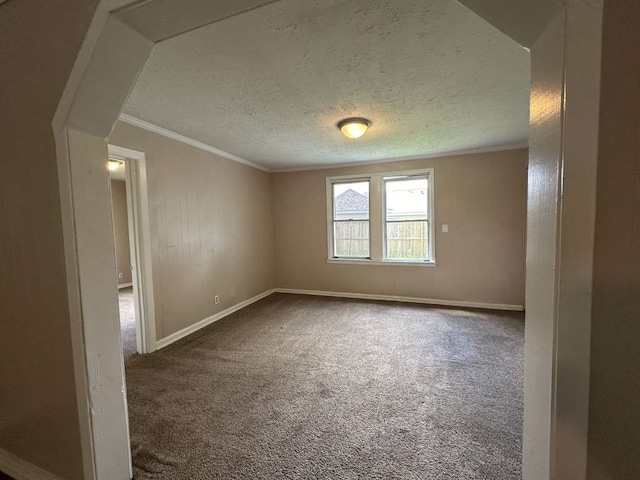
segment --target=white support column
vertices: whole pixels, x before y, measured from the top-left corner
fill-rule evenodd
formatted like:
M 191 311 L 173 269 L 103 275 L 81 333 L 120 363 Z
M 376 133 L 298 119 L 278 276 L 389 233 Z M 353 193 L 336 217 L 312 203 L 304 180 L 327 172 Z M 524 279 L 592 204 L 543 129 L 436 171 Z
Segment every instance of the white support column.
M 552 411 L 555 331 L 557 296 L 557 277 L 559 233 L 562 148 L 562 114 L 564 91 L 564 16 L 560 13 L 531 48 L 531 98 L 530 109 L 531 123 L 529 152 L 527 236 L 526 287 L 524 431 L 523 444 L 523 479 L 528 480 L 549 480 L 552 442 Z
M 587 475 L 587 453 L 591 359 L 591 333 L 596 210 L 601 71 L 602 1 L 574 1 L 565 6 L 565 87 L 562 160 L 562 191 L 560 229 L 560 249 L 557 290 L 558 301 L 554 359 L 555 363 L 554 381 L 551 479 L 585 479 Z
M 591 332 L 592 286 L 599 114 L 602 2 L 567 1 L 561 12 L 532 46 L 532 78 L 528 218 L 525 354 L 525 413 L 523 455 L 525 480 L 582 480 L 586 478 Z
M 119 318 L 118 306 L 117 275 L 115 268 L 115 249 L 111 211 L 109 177 L 106 165 L 107 157 L 107 145 L 104 138 L 68 128 L 67 132 L 76 235 L 76 254 L 81 287 L 80 292 L 86 349 L 86 361 L 90 391 L 91 419 L 95 456 L 95 466 L 98 479 L 128 480 L 132 477 L 123 357 L 119 323 L 113 320 Z
M 59 107 L 53 125 L 56 136 L 66 261 L 78 397 L 85 469 L 84 474 L 87 479 L 123 480 L 132 478 L 121 340 L 119 329 L 119 318 L 109 183 L 106 167 L 107 155 L 107 139 L 131 88 L 155 44 L 117 20 L 107 16 L 102 6 L 97 13 L 82 51 Z

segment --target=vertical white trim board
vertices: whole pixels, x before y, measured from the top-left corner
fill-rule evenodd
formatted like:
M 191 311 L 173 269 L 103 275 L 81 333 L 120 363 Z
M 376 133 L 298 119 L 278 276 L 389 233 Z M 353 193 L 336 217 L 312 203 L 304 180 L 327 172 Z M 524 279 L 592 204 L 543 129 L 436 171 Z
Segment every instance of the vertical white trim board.
M 172 334 L 157 341 L 156 345 L 159 350 L 197 331 L 254 303 L 274 293 L 273 288 L 228 308 L 220 312 L 202 320 L 190 326 L 180 330 Z
M 133 287 L 134 295 L 134 305 L 136 321 L 136 349 L 138 353 L 152 353 L 156 348 L 156 330 L 150 232 L 149 206 L 147 180 L 146 157 L 145 153 L 112 144 L 108 144 L 109 155 L 125 160 L 126 166 L 125 175 L 127 195 L 128 230 L 130 245 L 132 283 L 126 284 Z
M 15 455 L 5 450 L 0 449 L 0 471 L 12 477 L 16 480 L 62 480 L 62 479 L 47 471 L 38 467 Z
M 443 306 L 471 308 L 513 311 L 524 311 L 524 305 L 501 304 L 477 302 L 459 301 L 412 297 L 356 293 L 308 290 L 277 288 L 273 291 L 280 293 L 346 298 L 395 302 L 401 302 L 423 304 L 437 306 Z

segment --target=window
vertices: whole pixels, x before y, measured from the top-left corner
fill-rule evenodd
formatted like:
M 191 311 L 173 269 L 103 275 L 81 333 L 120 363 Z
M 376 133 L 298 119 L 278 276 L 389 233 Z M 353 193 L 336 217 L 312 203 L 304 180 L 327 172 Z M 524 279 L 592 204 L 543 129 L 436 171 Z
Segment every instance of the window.
M 426 261 L 430 260 L 429 240 L 428 176 L 424 175 L 387 177 L 383 178 L 384 186 L 385 221 L 384 232 L 385 236 L 384 255 L 385 260 L 408 261 Z
M 370 259 L 370 234 L 369 211 L 369 179 L 361 180 L 332 183 L 332 212 L 333 234 L 333 258 Z
M 365 176 L 327 177 L 327 209 L 328 261 L 376 264 L 406 264 L 435 265 L 434 250 L 433 187 L 434 177 L 432 168 L 414 171 L 379 173 Z

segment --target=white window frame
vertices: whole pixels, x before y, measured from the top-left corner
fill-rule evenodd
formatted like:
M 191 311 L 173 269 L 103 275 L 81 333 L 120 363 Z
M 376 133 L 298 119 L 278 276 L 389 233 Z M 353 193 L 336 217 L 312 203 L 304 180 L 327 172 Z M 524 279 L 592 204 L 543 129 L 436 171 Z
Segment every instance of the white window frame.
M 383 174 L 381 179 L 382 209 L 382 214 L 383 256 L 382 260 L 386 263 L 415 264 L 435 264 L 434 232 L 435 233 L 433 217 L 434 216 L 433 193 L 433 169 L 423 169 L 421 170 L 416 170 Z M 395 223 L 387 221 L 387 202 L 386 181 L 404 180 L 407 179 L 427 179 L 427 211 L 428 239 L 427 252 L 428 258 L 424 260 L 413 260 L 391 259 L 387 259 L 387 223 Z
M 328 205 L 327 212 L 328 252 L 328 258 L 332 260 L 346 262 L 344 261 L 355 262 L 369 262 L 371 258 L 372 231 L 371 226 L 371 192 L 372 184 L 370 176 L 344 176 L 342 177 L 331 177 L 327 178 L 327 199 Z M 368 213 L 369 233 L 369 257 L 335 257 L 335 251 L 334 226 L 334 204 L 333 185 L 337 184 L 352 183 L 358 182 L 369 182 L 369 208 Z
M 416 266 L 433 267 L 437 266 L 436 262 L 435 231 L 435 176 L 433 168 L 424 168 L 411 170 L 378 172 L 369 174 L 359 174 L 339 176 L 331 176 L 326 178 L 327 242 L 327 263 L 336 264 L 371 265 L 404 266 Z M 386 195 L 384 191 L 384 178 L 413 176 L 426 177 L 428 181 L 428 206 L 429 260 L 423 261 L 386 259 L 386 227 Z M 369 181 L 369 228 L 370 232 L 369 259 L 334 257 L 333 218 L 333 184 L 361 181 Z M 377 211 L 380 215 L 373 215 Z

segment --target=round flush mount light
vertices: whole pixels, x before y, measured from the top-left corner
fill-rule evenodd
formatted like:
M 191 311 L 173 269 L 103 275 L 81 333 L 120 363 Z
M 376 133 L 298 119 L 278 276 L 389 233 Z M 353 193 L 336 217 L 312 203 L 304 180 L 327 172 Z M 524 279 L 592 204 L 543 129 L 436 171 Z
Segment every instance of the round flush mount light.
M 117 170 L 121 165 L 124 165 L 124 162 L 121 160 L 113 159 L 109 159 L 107 163 L 107 166 L 108 170 L 113 171 Z
M 354 139 L 358 138 L 364 135 L 369 127 L 371 126 L 371 122 L 364 118 L 349 118 L 341 120 L 337 125 L 337 126 L 342 132 L 346 137 Z

